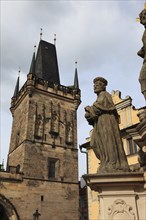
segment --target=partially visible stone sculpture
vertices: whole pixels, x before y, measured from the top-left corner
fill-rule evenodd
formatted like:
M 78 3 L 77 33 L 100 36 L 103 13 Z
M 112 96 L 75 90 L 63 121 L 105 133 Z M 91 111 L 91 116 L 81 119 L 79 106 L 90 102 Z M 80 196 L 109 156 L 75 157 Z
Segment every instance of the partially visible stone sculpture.
M 142 169 L 140 170 L 145 171 L 146 171 L 146 146 L 144 146 L 141 148 L 140 149 L 138 152 L 138 160 Z
M 67 134 L 65 135 L 67 136 L 66 139 L 66 143 L 68 144 L 72 144 L 73 140 L 73 135 L 72 126 L 71 122 L 67 122 L 67 126 L 66 131 Z
M 146 9 L 145 9 L 139 14 L 140 22 L 143 26 L 144 25 L 145 30 L 144 31 L 142 39 L 143 45 L 143 47 L 139 50 L 137 54 L 141 57 L 143 58 L 143 65 L 140 72 L 139 81 L 141 85 L 141 91 L 143 94 L 146 101 Z
M 92 124 L 93 126 L 93 132 L 92 132 L 90 145 L 92 148 L 96 156 L 100 161 L 100 166 L 97 172 L 99 173 L 103 173 L 124 172 L 129 171 L 129 167 L 128 165 L 126 156 L 124 151 L 119 129 L 118 122 L 119 117 L 112 100 L 111 96 L 106 90 L 107 80 L 101 77 L 98 77 L 94 79 L 94 91 L 97 95 L 97 100 L 92 104 L 94 105 L 85 107 L 85 112 L 86 110 L 85 117 L 91 126 Z
M 41 137 L 42 139 L 43 133 L 43 124 L 44 126 L 43 117 L 39 114 L 38 113 L 36 120 L 36 127 L 35 136 L 40 139 Z

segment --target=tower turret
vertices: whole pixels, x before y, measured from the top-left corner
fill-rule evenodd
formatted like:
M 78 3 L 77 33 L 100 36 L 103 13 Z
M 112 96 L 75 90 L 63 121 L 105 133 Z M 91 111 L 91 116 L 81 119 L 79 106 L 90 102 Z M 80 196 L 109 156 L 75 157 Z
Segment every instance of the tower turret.
M 19 74 L 18 75 L 16 84 L 14 92 L 13 97 L 17 97 L 18 96 L 19 88 L 20 75 L 20 71 L 19 69 Z

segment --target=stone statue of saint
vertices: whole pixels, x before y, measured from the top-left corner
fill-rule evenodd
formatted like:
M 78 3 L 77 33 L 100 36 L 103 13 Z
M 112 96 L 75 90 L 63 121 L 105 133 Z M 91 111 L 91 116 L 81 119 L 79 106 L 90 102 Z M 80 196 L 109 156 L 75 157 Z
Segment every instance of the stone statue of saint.
M 92 104 L 94 105 L 85 107 L 85 117 L 89 123 L 89 124 L 93 126 L 93 131 L 91 137 L 90 145 L 92 148 L 96 156 L 100 161 L 100 166 L 98 170 L 96 171 L 99 173 L 103 173 L 124 172 L 129 171 L 129 168 L 123 146 L 118 123 L 119 117 L 113 102 L 112 99 L 111 95 L 106 91 L 107 80 L 101 77 L 98 77 L 94 79 L 94 91 L 97 95 L 97 100 Z
M 143 65 L 140 72 L 139 81 L 141 85 L 141 91 L 143 94 L 146 101 L 146 9 L 145 9 L 139 14 L 140 22 L 143 26 L 144 25 L 145 30 L 144 31 L 142 39 L 143 45 L 143 47 L 139 50 L 137 54 L 141 57 L 143 58 Z

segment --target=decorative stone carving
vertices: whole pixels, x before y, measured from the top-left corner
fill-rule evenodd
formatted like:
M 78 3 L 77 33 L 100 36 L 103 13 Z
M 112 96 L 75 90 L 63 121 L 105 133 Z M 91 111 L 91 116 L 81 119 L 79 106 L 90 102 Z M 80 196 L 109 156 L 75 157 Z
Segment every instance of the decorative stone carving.
M 54 138 L 54 136 L 58 136 L 59 132 L 59 128 L 60 114 L 60 107 L 58 104 L 58 110 L 56 106 L 55 107 L 51 101 L 51 122 L 50 133 Z
M 43 117 L 39 114 L 38 116 L 37 114 L 36 125 L 36 136 L 41 137 L 42 137 L 43 133 Z
M 58 115 L 56 111 L 53 111 L 51 117 L 51 128 L 50 132 L 51 134 L 55 134 L 58 135 L 59 131 L 59 119 Z
M 66 143 L 70 145 L 73 143 L 73 131 L 71 122 L 67 122 L 66 128 L 67 126 L 66 131 L 67 131 L 66 134 L 67 132 L 66 137 Z
M 134 212 L 132 211 L 133 209 L 130 205 L 126 204 L 126 202 L 125 201 L 121 199 L 117 199 L 108 209 L 108 213 L 109 217 L 110 220 L 134 220 L 136 219 L 135 216 Z
M 38 107 L 36 103 L 36 107 L 35 122 L 35 138 L 43 140 L 44 136 L 44 132 L 45 118 L 45 107 L 43 104 L 41 111 L 40 109 L 38 114 Z

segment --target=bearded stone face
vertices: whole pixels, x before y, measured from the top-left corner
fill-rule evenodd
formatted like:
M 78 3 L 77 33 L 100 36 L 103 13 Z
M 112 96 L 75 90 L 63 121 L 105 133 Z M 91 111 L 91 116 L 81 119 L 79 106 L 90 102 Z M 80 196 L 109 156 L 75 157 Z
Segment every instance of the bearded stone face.
M 104 91 L 106 87 L 104 83 L 100 81 L 96 81 L 94 84 L 94 93 L 98 94 L 102 91 Z

